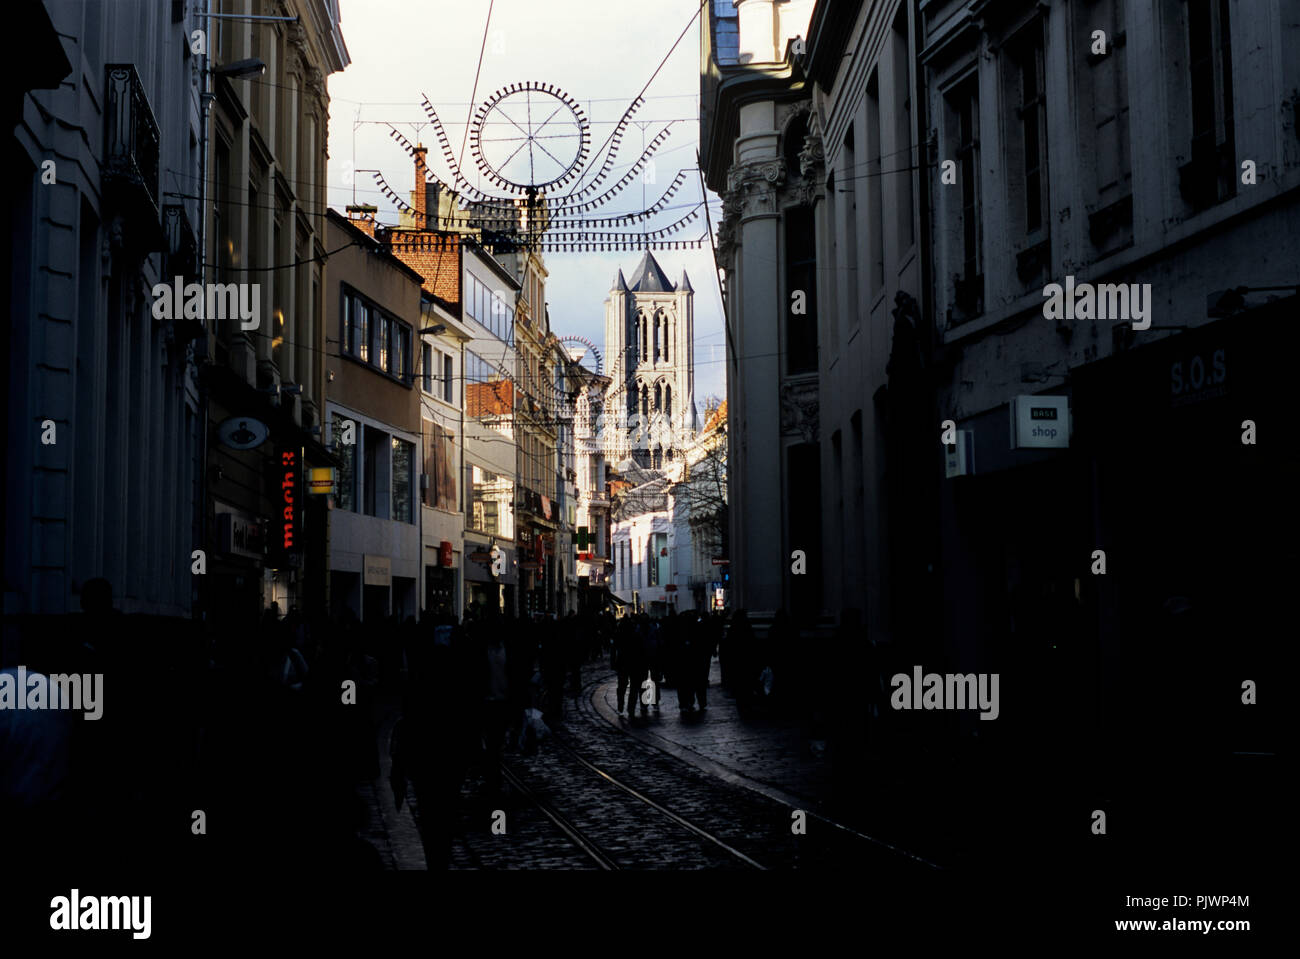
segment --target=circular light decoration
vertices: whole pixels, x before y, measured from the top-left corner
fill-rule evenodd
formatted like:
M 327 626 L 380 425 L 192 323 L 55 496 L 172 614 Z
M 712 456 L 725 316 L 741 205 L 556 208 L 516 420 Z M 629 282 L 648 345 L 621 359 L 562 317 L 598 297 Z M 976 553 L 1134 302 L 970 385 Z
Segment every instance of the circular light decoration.
M 594 372 L 598 375 L 602 375 L 603 360 L 602 353 L 591 340 L 575 335 L 570 336 L 560 337 L 558 341 L 562 344 L 570 344 L 575 343 L 580 344 L 585 347 L 587 351 L 587 355 L 594 356 L 595 364 L 595 368 Z M 581 365 L 581 359 L 577 362 Z
M 548 84 L 529 82 L 509 85 L 497 91 L 479 106 L 471 125 L 471 151 L 480 172 L 502 189 L 516 193 L 530 193 L 546 188 L 562 188 L 580 174 L 590 151 L 590 133 L 587 119 L 579 104 L 558 88 Z

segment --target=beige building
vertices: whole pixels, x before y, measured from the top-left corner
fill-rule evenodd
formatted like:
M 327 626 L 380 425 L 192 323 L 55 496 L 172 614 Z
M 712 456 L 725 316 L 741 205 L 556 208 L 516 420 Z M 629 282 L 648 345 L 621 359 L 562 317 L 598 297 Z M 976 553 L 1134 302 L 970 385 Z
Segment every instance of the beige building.
M 309 468 L 332 466 L 332 457 L 320 439 L 324 421 L 326 337 L 324 276 L 328 99 L 325 77 L 349 65 L 336 2 L 225 0 L 214 4 L 208 31 L 212 89 L 204 138 L 207 154 L 201 187 L 205 211 L 201 232 L 206 281 L 252 285 L 260 323 L 250 328 L 238 316 L 209 322 L 207 354 L 213 361 L 204 378 L 209 408 L 206 447 L 206 537 L 210 559 L 204 584 L 219 601 L 211 604 L 213 615 L 253 615 L 270 602 L 322 611 L 326 608 L 326 497 L 305 495 L 290 521 L 280 488 L 286 477 L 300 485 Z M 250 450 L 231 447 L 218 427 L 235 416 L 267 425 L 267 441 Z M 236 545 L 227 529 L 266 529 L 266 555 Z

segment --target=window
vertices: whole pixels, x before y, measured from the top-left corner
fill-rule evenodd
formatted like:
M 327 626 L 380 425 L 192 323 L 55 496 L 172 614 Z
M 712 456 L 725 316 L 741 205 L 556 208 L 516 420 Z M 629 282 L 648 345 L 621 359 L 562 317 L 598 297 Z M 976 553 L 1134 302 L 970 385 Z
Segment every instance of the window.
M 818 358 L 816 292 L 816 252 L 812 210 L 808 207 L 798 206 L 785 210 L 786 294 L 786 373 L 816 372 Z
M 432 347 L 428 344 L 422 344 L 422 359 L 421 363 L 422 375 L 422 387 L 424 392 L 430 394 L 434 393 L 433 384 L 435 372 L 433 368 L 433 362 L 434 352 Z
M 514 343 L 512 314 L 507 300 L 496 291 L 490 289 L 476 277 L 469 275 L 466 280 L 465 305 L 470 317 L 489 330 L 494 336 L 511 345 Z
M 373 517 L 388 518 L 386 497 L 381 494 L 381 490 L 387 491 L 387 457 L 383 456 L 388 438 L 387 434 L 369 426 L 362 427 L 358 423 L 357 432 L 364 433 L 363 461 L 362 466 L 364 477 L 362 494 L 363 502 L 362 513 Z
M 356 494 L 356 472 L 357 450 L 354 433 L 360 429 L 360 425 L 354 425 L 353 443 L 347 444 L 343 442 L 345 426 L 350 420 L 336 411 L 332 416 L 333 438 L 333 449 L 340 462 L 337 474 L 335 501 L 336 508 L 353 512 L 357 511 Z
M 374 310 L 372 314 L 371 333 L 372 337 L 371 354 L 373 363 L 382 370 L 388 371 L 389 330 L 390 325 L 386 317 Z
M 414 523 L 412 492 L 412 473 L 414 462 L 414 444 L 394 437 L 391 440 L 392 468 L 392 520 L 405 523 Z
M 358 358 L 365 362 L 369 362 L 370 352 L 370 326 L 371 312 L 369 307 L 363 303 L 358 303 L 356 308 L 359 316 L 359 321 L 357 331 Z
M 395 319 L 392 323 L 392 342 L 393 350 L 391 374 L 405 382 L 410 379 L 409 359 L 410 353 L 411 329 Z
M 1079 61 L 1079 136 L 1081 159 L 1086 166 L 1091 163 L 1094 194 L 1087 204 L 1090 238 L 1099 251 L 1109 251 L 1128 244 L 1132 238 L 1132 202 L 1129 118 L 1123 0 L 1091 0 L 1079 6 L 1075 29 L 1076 43 L 1089 43 L 1088 56 Z M 1108 38 L 1105 54 L 1093 54 L 1091 36 L 1094 29 L 1102 29 Z
M 412 327 L 376 307 L 345 286 L 342 295 L 342 352 L 383 372 L 407 385 L 412 385 Z
M 865 186 L 867 197 L 867 210 L 869 250 L 870 282 L 869 303 L 883 293 L 885 273 L 885 259 L 883 245 L 883 212 L 882 119 L 880 107 L 878 76 L 874 70 L 869 79 L 866 94 L 867 111 L 866 128 L 867 166 L 865 172 Z M 891 169 L 895 164 L 897 158 L 891 158 Z M 895 178 L 891 178 L 891 190 Z
M 914 243 L 913 198 L 913 173 L 909 168 L 913 166 L 911 145 L 913 128 L 910 105 L 911 87 L 908 51 L 908 9 L 903 5 L 896 16 L 891 34 L 894 72 L 894 142 L 891 168 L 898 171 L 890 180 L 890 187 L 897 195 L 898 225 L 898 242 L 900 253 L 904 252 Z
M 508 476 L 495 474 L 477 465 L 471 465 L 468 469 L 472 491 L 471 508 L 467 517 L 471 529 L 479 532 L 513 539 L 514 481 Z
M 859 300 L 858 283 L 858 231 L 857 188 L 862 172 L 857 167 L 854 138 L 854 127 L 850 125 L 844 140 L 842 154 L 842 169 L 843 185 L 838 188 L 843 195 L 839 233 L 843 238 L 843 243 L 839 250 L 839 266 L 846 283 L 845 314 L 850 330 L 859 324 L 858 307 Z M 867 173 L 877 172 L 868 168 Z
M 453 357 L 449 354 L 443 354 L 442 359 L 443 366 L 442 381 L 443 399 L 449 403 L 455 403 L 454 394 Z
M 955 233 L 957 238 L 955 258 L 960 267 L 954 278 L 954 304 L 960 314 L 959 321 L 983 313 L 983 284 L 981 238 L 981 198 L 979 186 L 979 107 L 977 77 L 971 76 L 953 89 L 946 97 L 948 135 L 955 148 L 954 152 L 959 166 L 960 197 L 956 211 Z
M 1046 166 L 1047 154 L 1044 81 L 1043 26 L 1041 20 L 1035 20 L 1009 44 L 1010 84 L 1010 102 L 1017 104 L 1016 115 L 1019 126 L 1019 136 L 1010 138 L 1015 162 L 1009 165 L 1011 194 L 1024 196 L 1023 218 L 1025 234 L 1035 234 L 1044 226 L 1044 212 L 1048 206 Z
M 1190 161 L 1179 169 L 1181 193 L 1196 210 L 1235 195 L 1236 172 L 1229 0 L 1186 0 L 1190 83 L 1191 128 Z

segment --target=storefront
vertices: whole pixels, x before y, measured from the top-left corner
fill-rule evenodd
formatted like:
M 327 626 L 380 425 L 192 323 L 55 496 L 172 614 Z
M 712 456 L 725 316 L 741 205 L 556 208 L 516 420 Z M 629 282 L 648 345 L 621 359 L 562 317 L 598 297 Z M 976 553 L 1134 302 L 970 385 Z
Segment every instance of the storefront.
M 1242 679 L 1277 674 L 1278 624 L 1290 621 L 1288 598 L 1298 571 L 1295 538 L 1300 460 L 1292 431 L 1297 299 L 1293 298 L 1186 331 L 1076 371 L 1077 442 L 1090 458 L 1096 486 L 1091 502 L 1096 547 L 1106 551 L 1107 575 L 1098 578 L 1100 657 L 1106 678 L 1104 720 L 1115 740 L 1129 742 L 1155 737 L 1177 750 L 1179 742 L 1219 743 L 1219 752 L 1270 750 L 1271 705 L 1240 709 Z
M 517 562 L 514 548 L 466 539 L 463 569 L 466 607 L 483 610 L 492 609 L 514 612 L 515 593 L 518 582 Z

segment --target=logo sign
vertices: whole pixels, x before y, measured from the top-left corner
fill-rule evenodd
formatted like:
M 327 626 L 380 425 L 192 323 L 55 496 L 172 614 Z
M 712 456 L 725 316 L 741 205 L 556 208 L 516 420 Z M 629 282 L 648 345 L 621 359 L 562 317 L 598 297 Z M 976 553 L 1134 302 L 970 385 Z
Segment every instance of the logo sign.
M 1069 421 L 1068 396 L 1016 396 L 1010 404 L 1010 414 L 1011 448 L 1067 448 L 1069 444 Z
M 729 559 L 714 557 L 712 560 L 712 565 L 716 566 L 729 565 Z
M 231 417 L 220 424 L 217 431 L 219 441 L 227 447 L 238 450 L 252 449 L 261 445 L 269 436 L 269 428 L 259 420 L 251 417 Z
M 505 555 L 499 546 L 493 545 L 490 551 L 491 565 L 490 570 L 492 575 L 496 577 L 502 577 L 505 573 Z
M 276 497 L 277 511 L 273 517 L 271 542 L 278 553 L 285 555 L 301 553 L 302 549 L 301 538 L 302 480 L 299 450 L 279 449 L 275 462 Z
M 322 468 L 311 468 L 308 489 L 309 494 L 330 494 L 334 493 L 335 471 L 331 466 Z
M 363 555 L 364 568 L 363 585 L 374 586 L 391 586 L 391 561 L 388 556 Z
M 675 584 L 666 584 L 664 588 L 666 592 L 675 592 L 678 590 L 678 586 Z
M 439 559 L 441 567 L 453 567 L 453 544 L 449 541 L 440 541 L 439 548 Z

